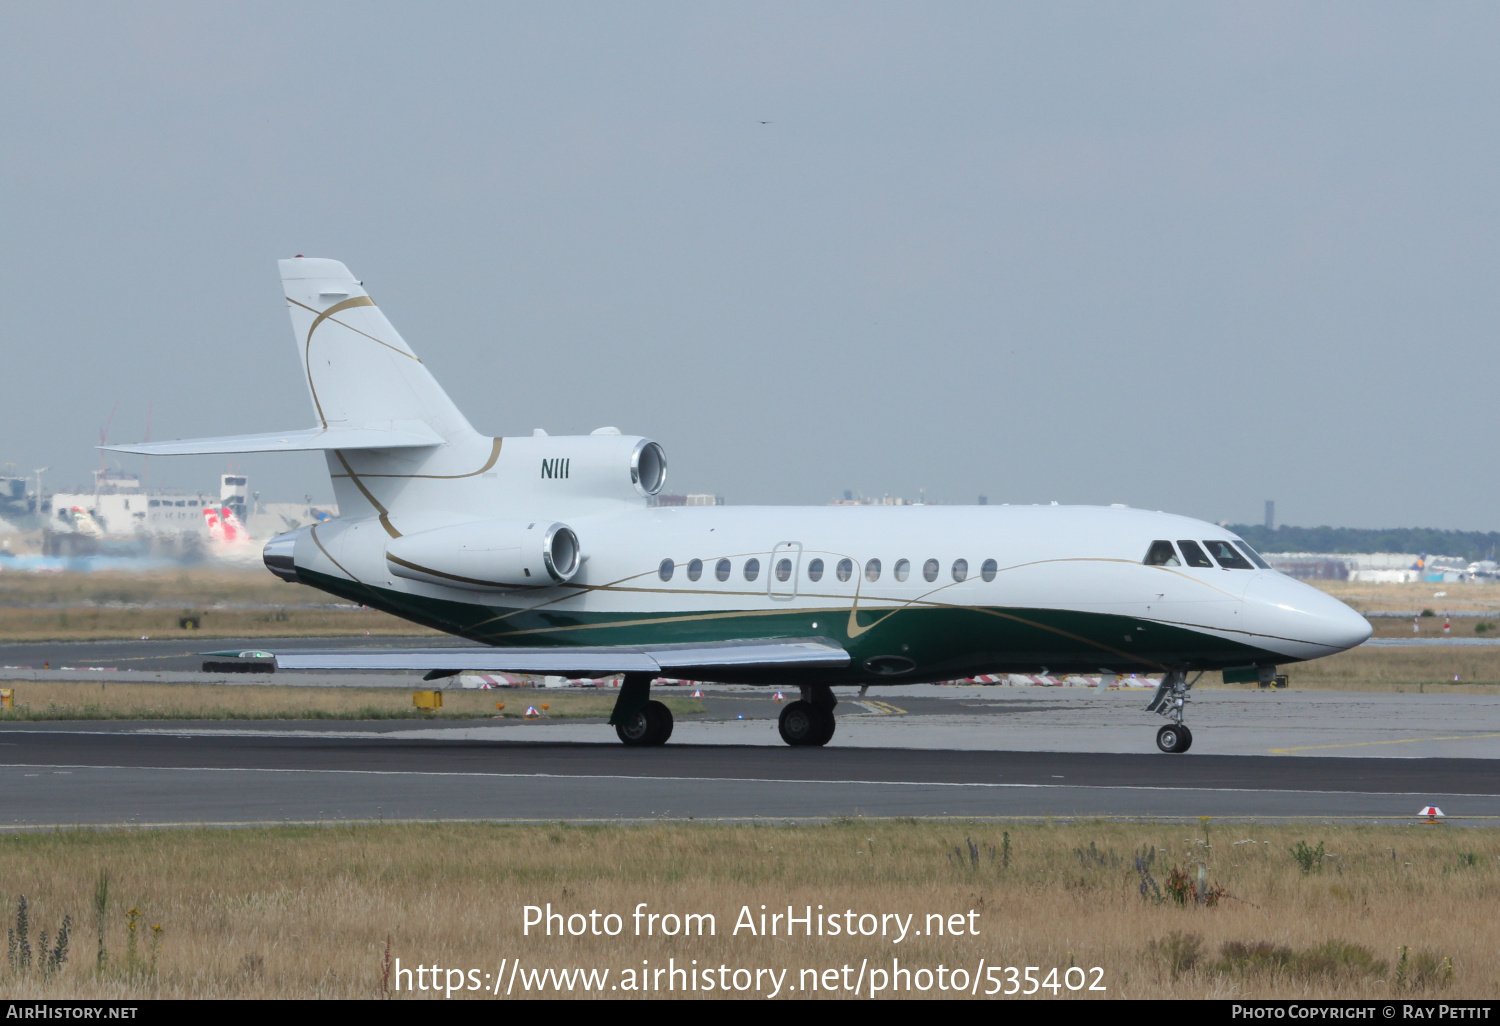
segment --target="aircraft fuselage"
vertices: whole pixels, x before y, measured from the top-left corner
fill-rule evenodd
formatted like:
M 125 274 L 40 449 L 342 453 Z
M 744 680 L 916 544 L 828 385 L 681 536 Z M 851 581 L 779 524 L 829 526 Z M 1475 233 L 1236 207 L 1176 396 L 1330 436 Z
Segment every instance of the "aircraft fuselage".
M 920 682 L 999 672 L 1146 673 L 1296 662 L 1344 650 L 1369 636 L 1369 623 L 1338 600 L 1270 569 L 1222 567 L 1144 564 L 1153 541 L 1240 541 L 1221 527 L 1179 516 L 1113 507 L 1039 506 L 909 507 L 637 507 L 567 519 L 582 545 L 583 562 L 570 581 L 549 587 L 486 588 L 477 579 L 458 586 L 396 577 L 385 557 L 392 530 L 401 531 L 401 517 L 321 524 L 298 533 L 297 579 L 340 596 L 488 645 L 565 646 L 820 637 L 844 647 L 852 656 L 848 668 L 799 672 L 830 684 Z M 724 672 L 723 679 L 764 684 L 776 674 Z

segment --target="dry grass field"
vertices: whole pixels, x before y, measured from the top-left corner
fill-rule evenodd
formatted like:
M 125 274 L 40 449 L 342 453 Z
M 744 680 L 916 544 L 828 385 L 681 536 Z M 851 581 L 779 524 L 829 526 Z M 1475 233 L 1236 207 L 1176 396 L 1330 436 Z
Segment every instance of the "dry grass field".
M 1474 613 L 1491 614 L 1500 620 L 1500 584 L 1480 583 L 1441 583 L 1425 582 L 1402 584 L 1382 584 L 1342 581 L 1308 581 L 1311 585 L 1342 600 L 1361 613 L 1420 611 L 1430 609 L 1439 616 L 1437 627 L 1441 628 L 1441 616 L 1445 613 Z M 1465 622 L 1471 626 L 1476 617 L 1465 617 Z M 1410 633 L 1410 620 L 1405 620 L 1406 631 Z
M 0 572 L 0 641 L 76 640 L 177 636 L 235 637 L 373 635 L 442 635 L 383 613 L 355 606 L 304 586 L 279 581 L 261 568 L 236 569 L 197 566 L 147 572 L 52 573 Z M 197 618 L 198 628 L 186 631 L 179 625 L 183 617 Z
M 8 997 L 399 997 L 382 968 L 388 937 L 391 962 L 494 973 L 520 959 L 520 970 L 586 968 L 621 971 L 668 964 L 788 970 L 784 986 L 799 986 L 802 969 L 874 968 L 965 969 L 972 979 L 978 964 L 1053 969 L 1102 967 L 1103 992 L 1061 990 L 1061 997 L 1433 997 L 1493 999 L 1500 995 L 1500 836 L 1495 831 L 1431 827 L 1270 826 L 1241 824 L 884 822 L 855 820 L 799 827 L 692 824 L 617 826 L 406 824 L 219 830 L 11 833 L 0 837 L 6 923 L 14 930 L 18 895 L 27 898 L 32 965 L 0 968 L 0 991 Z M 928 914 L 964 914 L 965 936 L 775 938 L 732 932 L 742 905 L 758 916 L 762 903 L 772 911 L 811 906 L 833 912 L 916 914 L 911 926 L 922 930 Z M 555 911 L 622 915 L 624 931 L 619 937 L 522 936 L 522 907 L 549 903 Z M 713 913 L 714 937 L 634 937 L 630 914 L 641 901 L 650 913 Z M 67 962 L 47 973 L 37 932 L 55 930 L 71 916 Z M 108 875 L 101 970 L 96 892 L 102 873 Z M 1176 879 L 1195 882 L 1202 865 L 1211 902 L 1202 904 Z
M 1285 666 L 1292 689 L 1412 692 L 1432 694 L 1493 694 L 1500 690 L 1500 647 L 1465 646 L 1461 647 L 1362 648 L 1312 661 Z M 1205 686 L 1219 687 L 1217 673 L 1205 676 Z M 1252 685 L 1222 685 L 1226 687 L 1253 689 Z
M 522 719 L 528 706 L 535 706 L 545 718 L 608 718 L 618 693 L 612 689 L 521 689 L 469 690 L 455 689 L 444 692 L 442 709 L 431 712 L 415 709 L 410 691 L 385 688 L 317 688 L 264 685 L 227 686 L 219 685 L 21 681 L 4 684 L 14 690 L 14 709 L 0 712 L 0 722 L 19 720 L 78 720 L 145 719 L 196 720 L 505 718 Z M 654 696 L 665 702 L 677 717 L 704 711 L 700 701 L 659 688 Z

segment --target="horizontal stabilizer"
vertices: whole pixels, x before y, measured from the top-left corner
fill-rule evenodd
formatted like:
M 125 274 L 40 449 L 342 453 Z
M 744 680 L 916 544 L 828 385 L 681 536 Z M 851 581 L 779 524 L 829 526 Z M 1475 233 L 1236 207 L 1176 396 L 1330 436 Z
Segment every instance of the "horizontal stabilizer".
M 414 422 L 395 429 L 327 427 L 260 434 L 216 437 L 160 442 L 149 442 L 100 446 L 105 450 L 142 455 L 192 455 L 336 450 L 359 450 L 428 447 L 442 444 L 444 439 L 424 423 Z
M 690 671 L 749 670 L 760 668 L 837 668 L 849 665 L 849 656 L 843 648 L 820 639 L 785 639 L 767 642 L 753 641 L 691 645 L 549 648 L 518 648 L 496 647 L 376 651 L 368 650 L 284 653 L 276 656 L 278 668 L 285 670 L 396 670 L 500 672 L 582 676 L 621 673 L 682 673 Z

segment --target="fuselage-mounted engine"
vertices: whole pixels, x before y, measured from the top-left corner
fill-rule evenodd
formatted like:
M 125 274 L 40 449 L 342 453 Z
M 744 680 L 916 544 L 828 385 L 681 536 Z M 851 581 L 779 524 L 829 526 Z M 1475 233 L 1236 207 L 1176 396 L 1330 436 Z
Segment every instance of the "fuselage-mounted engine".
M 579 542 L 573 530 L 561 522 L 535 521 L 472 521 L 411 534 L 390 540 L 384 548 L 388 570 L 394 575 L 411 580 L 475 590 L 551 587 L 569 581 L 582 563 Z

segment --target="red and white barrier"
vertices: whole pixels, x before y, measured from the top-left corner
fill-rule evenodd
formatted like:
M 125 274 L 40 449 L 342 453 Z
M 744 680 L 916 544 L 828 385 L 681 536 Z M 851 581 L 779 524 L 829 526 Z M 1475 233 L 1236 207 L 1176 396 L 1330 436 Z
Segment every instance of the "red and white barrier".
M 478 689 L 511 688 L 523 686 L 523 679 L 518 676 L 506 674 L 461 674 L 458 679 L 461 689 Z
M 1070 687 L 1097 688 L 1107 679 L 1102 675 L 1068 675 L 1064 676 L 1033 674 L 987 674 L 942 683 L 957 685 L 974 685 L 1024 687 Z M 1107 686 L 1111 689 L 1128 688 L 1154 688 L 1160 684 L 1158 680 L 1143 676 L 1129 675 L 1110 678 Z

